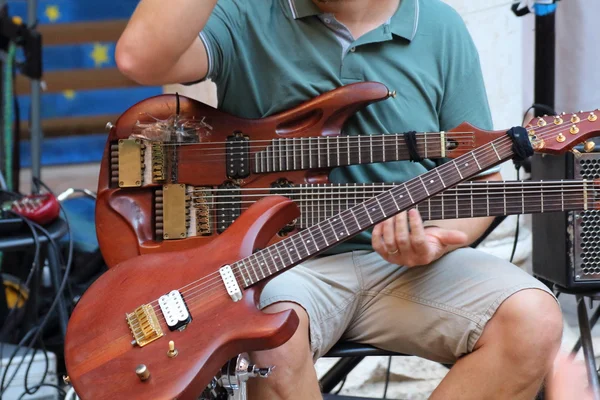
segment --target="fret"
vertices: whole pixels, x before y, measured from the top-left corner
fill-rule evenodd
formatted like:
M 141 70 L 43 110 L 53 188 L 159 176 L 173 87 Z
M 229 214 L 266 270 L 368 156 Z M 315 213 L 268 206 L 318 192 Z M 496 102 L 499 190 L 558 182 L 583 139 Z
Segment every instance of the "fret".
M 424 158 L 427 159 L 428 157 L 427 137 L 427 132 L 425 132 L 423 133 L 424 141 Z M 417 138 L 417 144 L 418 142 L 418 134 L 415 134 L 415 135 Z
M 337 158 L 337 164 L 338 166 L 341 165 L 340 160 L 340 139 L 339 137 L 335 137 L 336 142 Z
M 321 151 L 320 141 L 317 137 L 316 139 L 317 143 L 317 164 L 320 169 L 321 165 L 321 156 L 320 149 Z
M 446 132 L 442 131 L 440 133 L 440 144 L 441 158 L 445 158 L 446 156 L 446 148 L 445 133 Z
M 329 241 L 328 243 L 327 238 L 322 228 L 320 223 L 319 222 L 316 226 L 318 227 L 321 233 L 326 244 L 326 246 L 329 246 Z
M 264 155 L 264 152 L 261 152 L 261 170 L 262 172 L 266 172 L 266 163 Z
M 435 170 L 438 176 L 439 177 L 442 184 L 443 188 L 446 188 L 446 186 L 442 177 L 438 169 L 436 168 Z
M 372 163 L 374 162 L 373 157 L 373 135 L 369 135 L 370 141 L 370 162 Z
M 379 199 L 379 196 L 376 196 L 374 197 L 381 210 L 383 214 L 383 216 L 387 218 L 387 216 L 384 209 L 383 208 Z
M 489 217 L 490 213 L 490 190 L 489 192 L 490 187 L 489 183 L 486 183 L 486 194 L 487 210 L 487 214 Z
M 404 185 L 405 190 L 409 197 L 412 203 L 416 203 L 415 202 L 405 182 Z
M 255 165 L 254 170 L 257 172 L 262 172 L 260 171 L 259 170 L 259 158 L 260 152 L 256 152 L 254 155 L 254 163 Z
M 464 179 L 460 170 L 458 166 L 455 161 L 456 160 L 452 160 L 452 162 L 454 165 L 461 179 Z
M 362 228 L 362 227 L 355 214 L 353 210 L 351 208 L 347 210 L 352 214 L 352 215 L 356 222 L 358 229 L 359 230 L 363 229 Z
M 381 161 L 386 162 L 386 150 L 387 152 L 386 140 L 387 136 L 383 135 L 381 137 L 382 144 L 381 142 L 382 156 L 383 157 Z
M 372 225 L 374 223 L 367 208 L 366 207 L 366 203 L 362 203 L 362 205 L 365 211 L 367 216 L 369 219 Z
M 292 146 L 293 162 L 293 166 L 294 170 L 297 170 L 296 155 L 296 138 L 293 138 L 292 141 Z
M 307 242 L 310 243 L 310 240 L 305 239 L 303 236 L 303 235 L 305 232 L 306 231 L 302 231 L 298 236 L 300 237 L 301 241 L 304 246 L 308 255 L 309 254 L 312 252 L 308 249 Z
M 263 265 L 265 265 L 267 268 L 267 270 L 269 273 L 270 276 L 273 273 L 270 268 L 268 260 L 267 260 L 265 255 L 265 251 L 263 250 L 264 251 L 260 251 L 260 255 L 261 254 L 264 261 L 265 262 L 260 264 Z M 263 273 L 264 275 L 264 270 Z M 261 269 L 262 271 L 262 268 Z
M 240 268 L 237 269 L 240 271 L 240 275 L 241 275 L 244 281 L 244 285 L 247 286 L 248 286 L 248 280 L 244 274 L 242 269 Z M 245 259 L 242 259 L 241 262 L 242 262 L 242 266 L 246 269 L 246 275 L 248 275 L 248 269 L 246 265 L 245 264 Z
M 293 248 L 292 250 L 294 250 L 296 255 L 298 256 L 298 260 L 301 260 L 302 258 L 301 254 L 298 249 L 295 242 L 295 236 L 291 236 L 290 239 L 291 244 L 292 242 Z
M 459 213 L 459 209 L 458 194 L 457 192 L 455 199 L 456 205 L 455 210 L 455 214 L 458 218 Z
M 304 156 L 304 138 L 299 138 L 300 142 L 300 151 L 301 165 L 301 169 L 305 169 Z
M 349 236 L 351 234 L 346 225 L 343 219 L 343 218 L 340 217 L 339 219 L 343 226 L 345 231 L 346 236 Z M 333 221 L 335 221 L 339 218 L 337 218 Z
M 359 159 L 359 164 L 362 164 L 362 146 L 360 142 L 361 142 L 360 137 L 358 137 L 357 139 L 358 145 L 358 149 L 357 147 Z
M 312 161 L 312 138 L 308 138 L 308 168 L 314 168 Z
M 279 258 L 280 261 L 282 265 L 282 268 L 285 268 L 285 262 L 279 250 L 279 244 L 276 245 L 272 247 L 276 248 L 275 249 L 277 253 L 277 256 L 275 256 L 275 259 Z M 282 269 L 277 266 L 275 266 L 277 271 L 280 271 L 278 270 Z
M 396 134 L 395 135 L 395 144 L 396 160 L 399 160 L 399 145 L 398 140 L 400 135 Z
M 507 215 L 507 207 L 506 190 L 506 186 L 503 187 L 504 199 L 504 214 Z M 505 183 L 505 181 L 502 182 Z
M 490 143 L 499 160 L 501 160 L 501 158 L 493 142 Z
M 259 279 L 258 275 L 256 271 L 256 269 L 253 263 L 252 256 L 253 258 L 254 254 L 249 257 L 248 258 L 250 262 L 250 264 L 252 271 L 254 274 L 256 278 L 255 282 L 259 281 Z
M 259 253 L 254 253 L 253 256 L 258 266 L 258 268 L 261 274 L 263 279 L 266 277 L 266 276 L 263 269 L 260 266 L 265 264 L 260 262 L 258 258 L 258 254 L 263 252 L 257 252 Z
M 401 209 L 396 200 L 395 196 L 391 194 L 391 191 L 389 192 L 392 199 L 395 205 L 396 209 L 396 211 L 399 211 Z
M 423 180 L 421 174 L 419 177 L 420 181 L 422 184 L 428 196 L 430 195 L 430 194 Z
M 525 214 L 525 199 L 524 194 L 525 192 L 524 187 L 522 187 L 521 194 L 522 213 L 523 214 Z
M 266 166 L 267 164 L 266 172 L 270 172 L 270 165 L 269 152 L 271 149 L 271 147 L 269 145 L 266 150 Z
M 564 210 L 564 190 L 561 190 L 561 208 L 563 212 Z M 562 178 L 561 181 L 561 188 L 564 188 L 564 184 Z
M 318 251 L 320 250 L 318 244 L 318 243 L 315 239 L 312 233 L 312 229 L 307 229 L 306 232 L 307 230 L 310 236 L 311 236 L 312 240 L 315 245 L 315 247 L 317 250 Z
M 336 241 L 339 241 L 339 238 L 337 234 L 336 229 L 331 220 L 332 219 L 328 219 L 325 221 L 329 222 L 330 225 L 332 229 L 334 235 L 336 239 Z
M 473 186 L 471 183 L 471 187 L 470 191 L 471 195 L 470 194 L 471 212 L 471 217 L 474 217 L 474 193 Z
M 279 171 L 281 171 L 283 170 L 282 161 L 281 141 L 282 140 L 278 140 L 277 143 L 278 147 L 277 152 L 278 153 L 277 156 L 279 160 Z
M 350 155 L 351 149 L 350 136 L 346 136 L 347 140 L 347 162 L 349 166 L 351 163 Z
M 294 261 L 293 256 L 292 258 L 290 251 L 289 253 L 288 247 L 283 244 L 285 242 L 280 242 L 283 246 L 286 251 L 287 254 L 289 259 L 289 264 L 293 263 Z
M 541 208 L 540 212 L 543 213 L 544 213 L 544 194 L 543 192 L 544 186 L 542 182 L 544 181 L 540 180 L 541 185 L 540 183 L 541 190 L 540 188 L 541 197 L 540 195 L 541 204 Z M 562 187 L 561 189 L 563 189 Z
M 444 205 L 445 199 L 445 193 L 443 193 L 442 192 L 441 197 L 441 216 L 442 221 L 445 217 L 444 218 L 445 212 L 445 203 Z
M 474 153 L 475 152 L 471 152 L 471 154 L 474 160 L 477 165 L 479 170 L 481 170 L 482 169 Z

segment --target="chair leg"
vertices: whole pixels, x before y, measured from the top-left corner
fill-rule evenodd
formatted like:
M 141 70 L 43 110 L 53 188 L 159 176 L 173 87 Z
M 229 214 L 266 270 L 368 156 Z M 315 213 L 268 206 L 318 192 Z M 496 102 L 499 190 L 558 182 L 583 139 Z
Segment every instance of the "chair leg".
M 363 359 L 365 357 L 347 357 L 341 359 L 321 378 L 319 383 L 321 388 L 321 393 L 330 393 Z

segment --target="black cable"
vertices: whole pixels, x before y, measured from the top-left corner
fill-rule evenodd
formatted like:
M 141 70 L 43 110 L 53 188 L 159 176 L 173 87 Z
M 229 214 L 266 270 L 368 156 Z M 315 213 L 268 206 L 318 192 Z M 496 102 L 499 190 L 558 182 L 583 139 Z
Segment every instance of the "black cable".
M 69 235 L 69 254 L 62 282 L 56 291 L 56 295 L 51 305 L 39 326 L 35 335 L 27 347 L 28 351 L 24 354 L 27 354 L 35 342 L 39 339 L 41 334 L 60 298 L 65 288 L 72 265 L 73 251 L 73 240 L 67 215 L 60 202 L 59 205 L 64 214 L 67 227 L 67 231 Z M 47 237 L 49 242 L 54 248 L 58 257 L 62 260 L 59 248 L 56 243 L 47 230 L 38 224 L 31 221 L 27 221 L 30 223 Z M 0 384 L 0 400 L 2 395 L 8 387 L 4 388 L 5 373 Z M 34 177 L 34 182 L 41 185 L 52 193 L 50 189 L 40 180 Z M 10 383 L 23 363 L 24 359 L 24 355 L 9 382 Z M 23 345 L 21 343 L 14 353 L 16 354 L 17 349 Z M 9 362 L 9 366 L 14 357 L 14 355 Z M 33 361 L 33 356 L 30 361 L 30 365 Z
M 8 388 L 10 384 L 15 377 L 25 357 L 29 351 L 29 348 L 22 357 L 21 363 L 19 365 L 15 370 L 11 378 L 7 383 L 6 387 L 4 387 L 4 382 L 9 369 L 9 367 L 15 357 L 20 349 L 29 338 L 32 335 L 40 328 L 36 326 L 28 331 L 17 345 L 10 357 L 5 370 L 2 376 L 2 380 L 0 382 L 0 400 L 1 400 L 4 393 Z
M 386 375 L 386 377 L 384 389 L 383 399 L 387 399 L 387 394 L 390 377 L 391 366 L 392 356 L 389 356 L 388 359 L 388 365 Z
M 38 385 L 41 387 L 43 386 L 52 387 L 58 390 L 63 398 L 66 397 L 67 394 L 64 389 L 57 385 L 45 383 Z M 21 400 L 26 394 L 27 396 L 27 392 L 23 392 L 18 399 L 19 400 Z
M 36 393 L 40 389 L 44 383 L 50 367 L 49 360 L 46 348 L 43 341 L 41 336 L 39 342 L 43 352 L 45 360 L 45 367 L 44 372 L 41 379 L 39 383 L 30 389 L 28 386 L 28 378 L 31 367 L 36 353 L 38 349 L 35 349 L 28 366 L 25 373 L 24 380 L 25 393 L 23 394 L 28 394 L 32 395 Z

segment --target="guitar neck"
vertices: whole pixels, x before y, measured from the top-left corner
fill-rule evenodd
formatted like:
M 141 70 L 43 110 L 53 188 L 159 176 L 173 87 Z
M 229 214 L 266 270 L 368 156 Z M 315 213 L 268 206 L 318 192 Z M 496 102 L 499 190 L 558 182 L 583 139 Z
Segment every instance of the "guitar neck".
M 513 141 L 506 135 L 457 158 L 352 207 L 330 218 L 326 219 L 275 244 L 258 251 L 232 265 L 240 274 L 244 287 L 248 287 L 281 271 L 294 266 L 322 252 L 384 220 L 402 211 L 408 210 L 424 200 L 473 176 L 482 171 L 509 159 L 514 155 L 512 148 Z
M 339 136 L 280 139 L 273 139 L 272 144 L 262 151 L 255 153 L 253 168 L 255 173 L 262 173 L 324 168 L 330 168 L 349 165 L 404 160 L 411 160 L 411 155 L 404 134 L 390 134 L 388 135 Z M 451 134 L 440 132 L 438 133 L 419 133 L 415 134 L 416 150 L 419 156 L 423 158 L 442 158 L 446 156 L 446 151 L 461 144 L 456 141 L 447 139 Z M 470 142 L 466 139 L 461 137 L 461 141 Z
M 416 207 L 424 220 L 435 220 L 552 212 L 575 210 L 586 210 L 597 205 L 597 194 L 600 185 L 593 181 L 579 180 L 569 181 L 514 181 L 464 182 L 420 203 Z M 399 184 L 372 183 L 368 184 L 304 185 L 286 195 L 299 204 L 301 214 L 297 226 L 304 229 L 391 188 Z

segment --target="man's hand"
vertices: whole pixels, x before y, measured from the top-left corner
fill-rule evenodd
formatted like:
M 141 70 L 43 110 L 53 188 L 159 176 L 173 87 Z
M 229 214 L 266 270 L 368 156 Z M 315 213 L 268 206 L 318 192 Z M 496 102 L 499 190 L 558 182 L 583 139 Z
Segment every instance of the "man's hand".
M 438 259 L 445 254 L 452 248 L 460 247 L 468 244 L 468 235 L 460 230 L 451 230 L 433 226 L 425 228 L 418 210 L 412 209 L 407 212 L 403 212 L 375 226 L 372 235 L 372 246 L 386 261 L 399 265 L 410 267 L 426 265 Z

